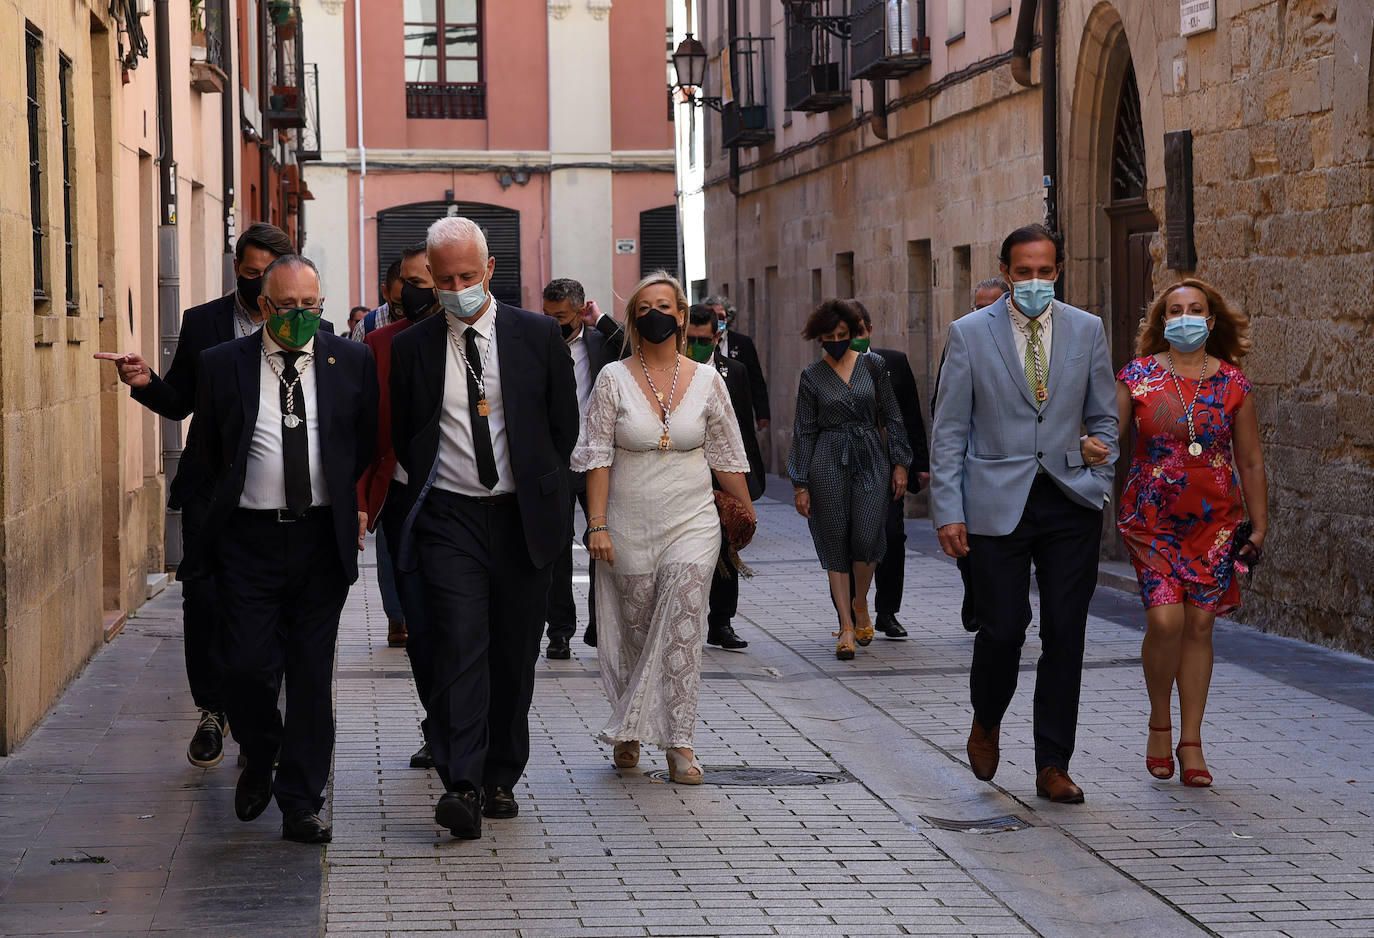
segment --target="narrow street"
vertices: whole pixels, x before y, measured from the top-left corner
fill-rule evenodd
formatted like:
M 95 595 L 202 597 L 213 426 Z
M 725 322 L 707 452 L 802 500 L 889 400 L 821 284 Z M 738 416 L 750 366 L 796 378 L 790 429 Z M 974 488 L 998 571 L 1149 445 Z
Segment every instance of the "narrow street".
M 1028 640 L 1017 697 L 1003 729 L 1003 760 L 994 786 L 976 782 L 964 763 L 971 640 L 958 623 L 959 579 L 922 520 L 909 521 L 904 643 L 879 638 L 849 663 L 834 660 L 831 613 L 806 528 L 775 479 L 746 559 L 758 576 L 743 583 L 737 629 L 751 644 L 744 654 L 707 649 L 697 745 L 708 783 L 696 789 L 663 782 L 663 754 L 646 747 L 639 769 L 617 771 L 593 734 L 607 711 L 593 651 L 576 638 L 571 662 L 541 661 L 532 721 L 533 753 L 515 820 L 487 821 L 480 842 L 455 842 L 432 822 L 438 780 L 406 765 L 418 743 L 418 707 L 403 651 L 389 649 L 370 559 L 343 615 L 335 685 L 338 732 L 330 806 L 335 842 L 322 852 L 279 840 L 276 810 L 245 826 L 232 817 L 233 757 L 205 772 L 188 765 L 181 750 L 190 731 L 175 587 L 150 602 L 94 660 L 29 739 L 0 765 L 0 934 L 391 935 L 453 931 L 495 936 L 745 935 L 1374 936 L 1374 663 L 1223 623 L 1204 743 L 1217 786 L 1203 791 L 1149 779 L 1142 764 L 1146 717 L 1138 649 L 1143 619 L 1135 596 L 1099 588 L 1090 625 L 1075 776 L 1088 794 L 1085 806 L 1057 806 L 1035 799 L 1029 721 L 1037 643 Z

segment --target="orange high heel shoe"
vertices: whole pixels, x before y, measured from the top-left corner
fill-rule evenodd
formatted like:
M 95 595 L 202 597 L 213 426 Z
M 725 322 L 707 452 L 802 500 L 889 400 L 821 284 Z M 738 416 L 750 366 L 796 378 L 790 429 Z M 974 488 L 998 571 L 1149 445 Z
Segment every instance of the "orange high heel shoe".
M 1210 787 L 1213 783 L 1213 776 L 1207 769 L 1197 769 L 1181 768 L 1181 780 L 1184 785 L 1190 787 Z M 1180 742 L 1176 750 L 1181 763 L 1181 749 L 1187 747 L 1195 747 L 1201 749 L 1202 743 L 1198 742 Z
M 831 634 L 840 639 L 836 646 L 836 656 L 838 660 L 848 661 L 854 659 L 855 655 L 855 650 L 854 639 L 855 631 L 851 628 L 844 628 L 839 632 Z M 847 633 L 850 636 L 847 642 L 844 637 Z
M 1166 780 L 1172 778 L 1175 771 L 1175 761 L 1173 755 L 1162 757 L 1154 757 L 1147 754 L 1145 758 L 1147 770 L 1155 779 Z M 1148 726 L 1149 732 L 1154 733 L 1171 733 L 1171 724 L 1163 727 Z
M 854 624 L 855 642 L 860 646 L 868 646 L 874 638 L 875 630 L 871 621 L 866 598 L 855 597 L 851 602 L 851 610 Z

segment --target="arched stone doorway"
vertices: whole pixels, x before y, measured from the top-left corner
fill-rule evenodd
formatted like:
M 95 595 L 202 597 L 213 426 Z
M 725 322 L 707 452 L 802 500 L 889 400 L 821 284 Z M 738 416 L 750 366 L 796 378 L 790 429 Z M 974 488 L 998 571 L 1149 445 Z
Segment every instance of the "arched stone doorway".
M 1069 191 L 1064 218 L 1070 261 L 1069 297 L 1103 318 L 1115 371 L 1132 356 L 1139 321 L 1152 298 L 1155 267 L 1152 249 L 1160 225 L 1148 202 L 1150 187 L 1145 115 L 1126 29 L 1116 4 L 1097 3 L 1083 23 L 1071 105 L 1067 174 Z M 1122 555 L 1112 519 L 1107 519 L 1104 543 L 1110 555 Z M 1126 448 L 1117 464 L 1116 496 L 1121 493 L 1130 450 Z M 1146 75 L 1156 75 L 1147 62 Z M 1132 441 L 1123 438 L 1123 449 Z

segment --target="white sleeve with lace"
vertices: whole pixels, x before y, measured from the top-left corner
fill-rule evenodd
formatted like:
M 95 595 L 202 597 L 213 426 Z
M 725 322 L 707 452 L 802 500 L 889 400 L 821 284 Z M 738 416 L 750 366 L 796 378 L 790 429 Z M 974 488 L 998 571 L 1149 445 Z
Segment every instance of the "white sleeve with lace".
M 588 410 L 582 425 L 579 438 L 570 459 L 570 468 L 577 472 L 585 472 L 595 468 L 610 467 L 614 461 L 615 443 L 615 430 L 619 407 L 619 388 L 611 367 L 603 368 L 598 376 L 588 403 Z
M 708 391 L 705 411 L 706 425 L 704 446 L 707 463 L 714 470 L 721 472 L 748 473 L 750 468 L 740 433 L 738 420 L 722 377 L 712 367 L 711 372 L 711 386 Z

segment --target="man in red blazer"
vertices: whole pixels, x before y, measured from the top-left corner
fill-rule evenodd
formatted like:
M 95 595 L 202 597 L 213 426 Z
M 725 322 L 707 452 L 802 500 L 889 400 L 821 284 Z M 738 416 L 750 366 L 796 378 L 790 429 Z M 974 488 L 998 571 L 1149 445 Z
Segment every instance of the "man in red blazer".
M 379 579 L 388 578 L 390 583 L 383 583 L 383 590 L 394 590 L 404 615 L 399 641 L 388 643 L 406 647 L 421 700 L 427 698 L 428 678 L 424 630 L 421 621 L 422 605 L 407 575 L 393 568 L 391 554 L 399 544 L 401 525 L 409 511 L 412 500 L 404 470 L 398 466 L 391 439 L 391 403 L 389 387 L 392 342 L 395 336 L 438 309 L 434 286 L 427 264 L 425 243 L 421 242 L 404 249 L 401 260 L 401 306 L 403 319 L 369 333 L 363 339 L 375 358 L 382 392 L 379 403 L 376 454 L 358 483 L 358 501 L 360 513 L 365 513 L 368 529 L 376 531 L 377 566 Z M 411 768 L 432 768 L 427 746 L 423 746 L 410 759 Z

